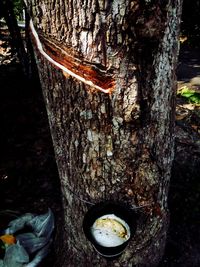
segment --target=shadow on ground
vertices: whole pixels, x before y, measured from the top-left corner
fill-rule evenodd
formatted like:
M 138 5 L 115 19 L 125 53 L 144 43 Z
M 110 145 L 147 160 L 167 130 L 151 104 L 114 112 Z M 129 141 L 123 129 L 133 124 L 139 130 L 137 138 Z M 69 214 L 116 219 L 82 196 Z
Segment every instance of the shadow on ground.
M 175 157 L 173 165 L 169 196 L 169 205 L 171 218 L 165 255 L 161 264 L 159 267 L 200 267 L 200 181 L 200 112 L 200 107 L 186 103 L 184 99 L 177 97 L 177 118 L 175 132 L 176 137 L 175 142 Z M 186 46 L 182 46 L 180 51 L 178 72 L 177 72 L 179 87 L 187 85 L 186 86 L 200 90 L 200 50 L 191 48 Z
M 10 51 L 6 51 L 5 47 L 6 53 L 0 56 L 1 63 L 0 68 L 0 84 L 1 88 L 0 93 L 0 157 L 0 229 L 4 229 L 9 221 L 18 215 L 30 212 L 38 214 L 47 212 L 49 206 L 52 210 L 56 219 L 56 225 L 59 225 L 62 216 L 60 194 L 60 187 L 51 138 L 44 104 L 39 82 L 29 81 L 24 77 L 20 66 L 12 56 Z M 54 253 L 53 251 L 41 266 L 52 267 L 54 260 Z
M 178 79 L 179 83 L 179 86 L 187 85 L 192 86 L 198 87 L 199 91 L 200 89 L 200 50 L 196 48 L 194 48 L 184 45 L 183 44 L 180 51 L 179 62 L 177 72 Z

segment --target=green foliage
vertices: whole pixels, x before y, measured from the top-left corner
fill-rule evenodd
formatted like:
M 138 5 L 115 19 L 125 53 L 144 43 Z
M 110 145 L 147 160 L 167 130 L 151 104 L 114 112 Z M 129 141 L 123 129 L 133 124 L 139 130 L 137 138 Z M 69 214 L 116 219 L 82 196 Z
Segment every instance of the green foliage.
M 13 8 L 14 13 L 17 19 L 18 20 L 22 20 L 23 16 L 24 3 L 23 0 L 9 0 L 12 5 L 11 5 Z M 0 0 L 0 18 L 4 17 L 3 10 L 3 6 L 5 9 L 6 5 L 6 1 L 9 1 L 7 0 Z
M 177 94 L 187 99 L 189 103 L 198 104 L 199 106 L 200 102 L 200 93 L 187 87 L 188 86 L 185 86 L 179 89 Z
M 15 15 L 18 20 L 21 20 L 22 19 L 22 15 L 24 6 L 23 0 L 13 0 L 13 7 Z

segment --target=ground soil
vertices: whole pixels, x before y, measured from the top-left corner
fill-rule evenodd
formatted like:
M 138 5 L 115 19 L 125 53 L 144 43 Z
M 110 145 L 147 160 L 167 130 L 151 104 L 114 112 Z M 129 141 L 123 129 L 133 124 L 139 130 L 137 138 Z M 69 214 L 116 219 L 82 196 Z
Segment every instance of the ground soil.
M 7 32 L 0 36 L 0 127 L 0 231 L 6 227 L 9 221 L 13 219 L 17 216 L 29 212 L 39 214 L 47 212 L 49 206 L 55 215 L 56 225 L 60 224 L 62 214 L 60 196 L 60 189 L 58 175 L 46 112 L 39 82 L 35 77 L 30 81 L 23 75 L 21 66 L 14 52 L 14 55 L 8 45 L 8 37 Z M 54 252 L 47 258 L 41 266 L 48 267 L 53 266 L 54 258 Z
M 6 227 L 8 221 L 19 215 L 27 212 L 40 213 L 46 212 L 49 206 L 55 214 L 56 226 L 61 225 L 62 212 L 60 194 L 60 188 L 58 175 L 45 107 L 41 89 L 37 79 L 28 80 L 23 74 L 20 64 L 8 45 L 9 36 L 5 33 L 0 35 L 0 140 L 0 231 Z M 200 112 L 199 107 L 186 103 L 184 99 L 178 97 L 177 108 L 176 135 L 176 148 L 169 195 L 169 205 L 171 216 L 171 221 L 168 233 L 168 237 L 165 254 L 159 267 L 172 267 L 176 266 L 187 267 L 200 267 L 200 183 L 199 179 L 200 161 L 200 141 L 199 137 L 200 129 Z M 199 78 L 200 61 L 200 54 L 198 50 L 193 51 L 188 48 L 185 51 L 181 50 L 178 73 L 180 87 L 186 83 L 193 86 L 198 89 L 198 84 L 192 84 L 192 78 Z M 52 248 L 52 252 L 40 266 L 43 267 L 53 267 L 55 260 L 55 250 L 58 245 L 56 241 Z M 193 70 L 193 75 L 188 62 L 192 62 Z M 194 61 L 190 60 L 194 57 Z

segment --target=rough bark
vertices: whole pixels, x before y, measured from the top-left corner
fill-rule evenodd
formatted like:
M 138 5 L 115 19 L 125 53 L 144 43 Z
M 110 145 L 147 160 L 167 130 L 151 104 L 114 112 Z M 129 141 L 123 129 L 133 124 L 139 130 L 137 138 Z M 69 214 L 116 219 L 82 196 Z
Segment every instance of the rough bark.
M 23 42 L 21 35 L 20 30 L 17 23 L 17 20 L 14 13 L 12 1 L 8 0 L 2 0 L 1 6 L 2 10 L 3 11 L 1 11 L 4 17 L 10 33 L 12 39 L 11 40 L 11 46 L 13 50 L 16 50 L 17 54 L 21 64 L 24 74 L 28 76 L 28 60 L 27 56 Z
M 174 121 L 175 73 L 178 45 L 178 33 L 181 5 L 181 0 L 169 1 L 146 1 L 116 0 L 112 1 L 94 0 L 79 0 L 67 1 L 61 0 L 43 1 L 34 0 L 26 2 L 44 49 L 52 58 L 88 81 L 109 91 L 104 93 L 70 76 L 58 69 L 44 58 L 36 47 L 37 42 L 33 39 L 40 77 L 47 109 L 62 189 L 65 222 L 64 226 L 65 238 L 63 248 L 60 254 L 58 266 L 156 266 L 163 254 L 169 218 L 167 203 L 167 197 L 174 147 Z M 84 215 L 90 206 L 87 202 L 96 203 L 107 200 L 117 200 L 131 207 L 145 206 L 138 209 L 137 232 L 120 258 L 110 262 L 98 255 L 86 239 L 82 230 L 82 222 Z

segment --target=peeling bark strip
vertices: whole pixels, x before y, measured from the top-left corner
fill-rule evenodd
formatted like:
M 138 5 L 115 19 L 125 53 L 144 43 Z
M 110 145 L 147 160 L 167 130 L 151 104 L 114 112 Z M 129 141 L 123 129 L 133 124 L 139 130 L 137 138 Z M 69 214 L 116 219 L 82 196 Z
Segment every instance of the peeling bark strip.
M 65 45 L 64 47 L 60 44 L 56 44 L 56 42 L 48 37 L 48 40 L 46 37 L 42 36 L 42 41 L 44 48 L 45 51 L 48 51 L 48 55 L 50 55 L 53 60 L 56 61 L 67 68 L 67 69 L 80 76 L 85 78 L 85 80 L 90 81 L 92 81 L 93 85 L 90 85 L 97 89 L 102 91 L 105 93 L 110 93 L 114 89 L 115 83 L 111 76 L 111 75 L 112 74 L 108 75 L 107 71 L 103 66 L 86 62 L 84 60 L 80 55 L 76 54 L 72 51 L 71 50 L 73 49 L 67 48 Z M 64 76 L 65 75 L 70 73 L 63 71 Z
M 66 52 L 57 46 L 52 42 L 46 42 L 45 47 L 47 52 L 44 51 L 43 46 L 33 24 L 32 18 L 30 21 L 30 29 L 35 41 L 37 48 L 42 55 L 51 63 L 57 67 L 62 70 L 64 75 L 69 75 L 82 82 L 85 84 L 90 86 L 102 92 L 107 93 L 111 93 L 114 88 L 115 83 L 113 79 L 109 76 L 105 76 L 105 72 L 101 75 L 100 70 L 96 69 L 92 66 L 83 62 L 78 60 L 72 56 L 66 55 Z

